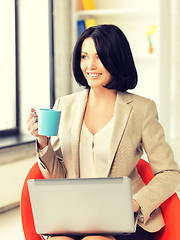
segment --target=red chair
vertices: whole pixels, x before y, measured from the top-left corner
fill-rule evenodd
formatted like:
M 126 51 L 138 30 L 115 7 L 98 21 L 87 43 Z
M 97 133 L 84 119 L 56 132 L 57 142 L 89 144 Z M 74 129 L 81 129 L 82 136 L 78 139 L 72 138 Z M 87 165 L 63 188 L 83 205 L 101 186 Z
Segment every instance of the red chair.
M 161 205 L 161 209 L 165 223 L 166 226 L 157 233 L 155 237 L 155 240 L 180 240 L 180 201 L 176 193 L 173 195 L 162 204 Z M 148 183 L 154 176 L 150 166 L 148 162 L 147 162 L 142 159 L 141 158 L 137 165 L 137 169 L 145 184 L 149 184 Z
M 155 240 L 180 240 L 180 229 L 179 231 L 180 224 L 179 226 L 180 218 L 180 201 L 177 195 L 178 194 L 175 194 L 172 196 L 161 205 L 161 208 L 166 225 L 163 229 L 158 232 L 155 237 Z M 39 235 L 36 233 L 34 223 L 31 206 L 28 189 L 27 184 L 27 180 L 30 179 L 43 179 L 43 175 L 42 175 L 37 163 L 36 162 L 30 170 L 24 182 L 21 198 L 21 217 L 23 229 L 25 237 L 26 240 L 42 240 L 43 238 Z M 137 167 L 138 171 L 142 178 L 146 185 L 153 177 L 154 176 L 150 167 L 149 163 L 141 159 L 137 165 Z
M 40 240 L 45 239 L 36 233 L 33 216 L 31 206 L 28 188 L 27 184 L 27 180 L 32 179 L 44 179 L 44 178 L 40 170 L 37 161 L 32 167 L 27 175 L 26 180 L 25 178 L 24 184 L 22 189 L 21 198 L 21 218 L 24 235 L 26 240 Z

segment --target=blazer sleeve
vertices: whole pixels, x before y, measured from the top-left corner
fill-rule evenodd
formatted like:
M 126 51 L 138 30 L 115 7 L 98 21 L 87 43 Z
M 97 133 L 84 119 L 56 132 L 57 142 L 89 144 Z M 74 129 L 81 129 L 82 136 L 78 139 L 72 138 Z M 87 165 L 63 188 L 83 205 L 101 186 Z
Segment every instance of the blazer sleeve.
M 63 160 L 63 156 L 61 151 L 61 147 L 60 140 L 59 136 L 54 136 L 48 141 L 48 145 L 47 148 L 45 152 L 42 156 L 38 153 L 38 143 L 36 140 L 36 151 L 38 159 L 38 163 L 41 171 L 44 177 L 47 178 L 66 178 L 66 169 Z M 53 109 L 57 109 L 59 110 L 60 99 L 57 99 L 53 108 Z
M 180 182 L 180 171 L 177 164 L 174 159 L 173 153 L 168 143 L 166 142 L 163 128 L 158 121 L 158 115 L 155 103 L 153 101 L 149 101 L 147 105 L 144 113 L 142 131 L 142 143 L 150 164 L 153 172 L 155 176 L 149 183 L 149 184 L 140 189 L 133 197 L 137 201 L 141 207 L 141 210 L 144 216 L 144 223 L 146 223 L 152 213 L 167 199 L 175 192 Z

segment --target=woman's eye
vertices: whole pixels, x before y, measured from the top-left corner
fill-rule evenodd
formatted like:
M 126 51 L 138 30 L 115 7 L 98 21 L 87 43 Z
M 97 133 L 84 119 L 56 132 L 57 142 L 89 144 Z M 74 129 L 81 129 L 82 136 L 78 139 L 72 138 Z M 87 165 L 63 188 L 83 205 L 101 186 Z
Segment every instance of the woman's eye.
M 85 55 L 81 55 L 82 60 L 83 59 L 87 59 L 87 56 Z

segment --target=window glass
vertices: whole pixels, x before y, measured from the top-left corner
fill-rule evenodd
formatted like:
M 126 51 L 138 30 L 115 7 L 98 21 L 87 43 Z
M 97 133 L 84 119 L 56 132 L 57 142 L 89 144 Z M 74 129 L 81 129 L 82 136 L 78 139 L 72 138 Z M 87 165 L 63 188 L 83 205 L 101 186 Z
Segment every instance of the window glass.
M 18 15 L 19 19 L 19 70 L 20 98 L 20 122 L 21 124 L 20 129 L 22 133 L 27 133 L 25 124 L 27 116 L 29 112 L 31 107 L 36 109 L 41 108 L 50 108 L 50 45 L 49 41 L 50 37 L 49 28 L 49 10 L 48 1 L 41 0 L 37 0 L 25 1 L 21 0 L 19 3 Z
M 0 27 L 1 31 L 0 44 L 0 67 L 1 65 L 0 72 L 0 109 L 1 113 L 0 122 L 0 131 L 6 129 L 16 128 L 16 58 L 15 53 L 16 55 L 15 34 L 15 5 L 14 1 L 10 0 L 0 1 Z

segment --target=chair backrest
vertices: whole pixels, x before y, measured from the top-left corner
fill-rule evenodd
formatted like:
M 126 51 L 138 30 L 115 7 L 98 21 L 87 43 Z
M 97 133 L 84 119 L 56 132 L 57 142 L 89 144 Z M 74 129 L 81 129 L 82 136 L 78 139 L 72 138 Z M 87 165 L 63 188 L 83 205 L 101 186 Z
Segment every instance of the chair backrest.
M 180 233 L 179 229 L 180 225 L 180 202 L 179 198 L 176 193 L 175 193 L 161 205 L 161 209 L 165 223 L 166 226 L 157 233 L 155 237 L 155 240 L 180 240 Z M 137 165 L 137 169 L 141 177 L 145 183 L 146 184 L 154 177 L 153 173 L 151 169 L 150 164 L 142 159 L 141 158 Z
M 21 218 L 24 235 L 26 240 L 42 240 L 43 238 L 39 235 L 36 233 L 33 216 L 32 211 L 29 194 L 27 183 L 27 180 L 30 179 L 42 179 L 44 178 L 39 168 L 38 163 L 35 163 L 28 173 L 23 186 L 21 196 L 21 205 L 20 203 L 21 211 Z
M 28 189 L 27 184 L 27 180 L 30 179 L 43 179 L 43 176 L 39 168 L 38 163 L 35 163 L 28 173 L 23 185 L 21 197 L 21 217 L 23 229 L 25 237 L 26 240 L 42 240 L 42 237 L 36 233 L 35 228 L 32 212 Z M 180 217 L 180 201 L 176 193 L 164 202 L 161 206 L 162 213 L 165 221 L 166 226 L 157 233 L 155 237 L 155 240 L 180 240 L 180 233 L 179 229 Z M 147 162 L 142 159 L 141 158 L 139 162 L 137 165 L 137 169 L 145 184 L 149 184 L 148 183 L 154 176 L 150 166 L 148 162 Z

